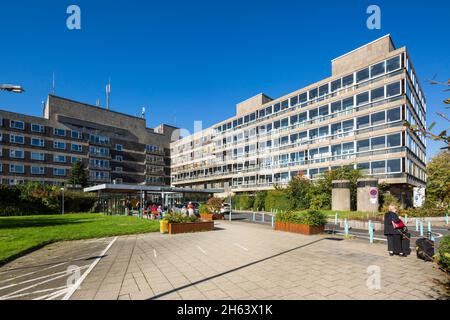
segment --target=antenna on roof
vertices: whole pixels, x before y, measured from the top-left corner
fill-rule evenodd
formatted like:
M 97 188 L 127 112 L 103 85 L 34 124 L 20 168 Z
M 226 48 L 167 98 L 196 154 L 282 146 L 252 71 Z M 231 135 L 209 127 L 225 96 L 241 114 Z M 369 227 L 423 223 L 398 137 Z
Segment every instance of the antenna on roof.
M 55 95 L 55 85 L 56 87 L 55 82 L 55 74 L 53 71 L 52 78 L 52 94 Z
M 145 114 L 146 108 L 144 107 L 142 107 L 141 116 L 142 119 L 145 119 Z
M 108 84 L 106 86 L 106 109 L 109 110 L 110 104 L 110 96 L 111 88 L 110 79 L 109 77 Z

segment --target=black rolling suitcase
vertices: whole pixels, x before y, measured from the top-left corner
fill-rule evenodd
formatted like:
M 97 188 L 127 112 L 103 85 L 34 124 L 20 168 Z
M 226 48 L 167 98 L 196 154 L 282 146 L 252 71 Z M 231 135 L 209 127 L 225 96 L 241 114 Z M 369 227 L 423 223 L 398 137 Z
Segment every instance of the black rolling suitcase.
M 433 261 L 434 251 L 434 241 L 431 240 L 431 233 L 430 235 L 429 233 L 428 238 L 421 238 L 416 241 L 416 249 L 417 257 L 422 260 L 427 261 Z
M 402 253 L 406 255 L 410 255 L 411 253 L 411 243 L 410 238 L 411 240 L 411 235 L 410 233 L 406 231 L 407 232 L 402 232 L 402 238 L 401 243 Z

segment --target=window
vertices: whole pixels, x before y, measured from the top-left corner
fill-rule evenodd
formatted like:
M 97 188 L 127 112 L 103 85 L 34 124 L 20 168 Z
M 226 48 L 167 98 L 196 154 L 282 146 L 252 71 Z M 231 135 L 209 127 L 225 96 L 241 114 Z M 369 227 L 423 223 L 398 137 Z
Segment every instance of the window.
M 327 94 L 328 94 L 329 90 L 329 86 L 328 83 L 319 87 L 319 96 L 323 96 Z
M 364 140 L 357 141 L 357 152 L 361 152 L 370 151 L 370 140 L 368 139 Z
M 385 173 L 385 161 L 376 161 L 371 163 L 372 173 L 373 174 L 380 174 Z
M 342 101 L 336 101 L 338 102 L 331 103 L 331 112 L 332 114 L 337 112 L 341 111 L 341 105 Z
M 330 127 L 327 126 L 319 128 L 319 137 L 324 137 L 328 136 L 329 132 L 329 128 Z
M 90 142 L 98 144 L 109 144 L 109 140 L 110 141 L 108 137 L 104 136 L 90 134 L 89 137 Z M 225 124 L 222 128 L 222 131 L 224 131 L 226 130 L 226 126 Z
M 290 119 L 290 124 L 292 125 L 296 125 L 294 124 L 298 123 L 298 115 L 293 115 L 295 116 L 291 116 Z
M 54 135 L 57 136 L 65 137 L 66 135 L 66 131 L 63 129 L 54 128 Z
M 54 168 L 53 171 L 53 175 L 56 176 L 65 176 L 66 174 L 66 169 L 64 168 Z
M 332 81 L 331 84 L 331 92 L 337 91 L 337 90 L 341 88 L 342 84 L 342 79 L 337 79 L 339 80 Z
M 329 114 L 329 106 L 327 105 L 325 106 L 323 106 L 319 108 L 319 116 L 325 116 Z
M 382 149 L 385 148 L 386 143 L 386 139 L 385 136 L 380 136 L 382 137 L 371 138 L 371 144 L 372 150 Z
M 22 150 L 15 149 L 11 149 L 10 152 L 10 157 L 13 158 L 23 159 L 24 157 L 24 151 Z
M 371 121 L 372 126 L 375 125 L 377 125 L 385 123 L 385 112 L 383 111 L 371 115 Z
M 302 103 L 306 102 L 307 100 L 307 94 L 306 92 L 299 95 L 299 102 Z
M 401 89 L 400 82 L 396 82 L 398 83 L 393 83 L 386 86 L 386 96 L 389 97 L 395 96 L 400 94 L 401 93 Z
M 383 60 L 383 62 L 376 64 L 372 66 L 371 67 L 371 76 L 372 78 L 385 73 L 385 63 Z
M 115 167 L 115 171 L 118 172 L 123 172 L 123 168 L 121 167 Z
M 354 128 L 354 120 L 352 119 L 350 120 L 344 121 L 342 124 L 342 128 L 344 132 L 352 131 Z
M 354 75 L 352 74 L 349 75 L 342 78 L 342 86 L 345 87 L 351 85 L 353 85 L 354 81 Z
M 290 106 L 294 106 L 298 104 L 298 96 L 295 96 L 291 98 L 290 101 Z
M 350 143 L 346 143 L 342 144 L 342 153 L 343 155 L 347 154 L 351 154 L 354 153 L 354 143 L 352 142 L 348 142 Z
M 357 106 L 361 105 L 365 103 L 369 102 L 369 92 L 363 92 L 365 93 L 358 94 L 356 97 L 356 102 Z
M 71 133 L 71 137 L 74 139 L 82 139 L 82 133 L 78 131 L 72 131 Z
M 387 110 L 387 122 L 392 122 L 400 120 L 401 117 L 400 112 L 400 107 L 396 107 L 398 108 L 392 108 L 394 109 Z
M 395 134 L 389 135 L 387 137 L 387 147 L 397 147 L 401 145 L 401 134 L 399 133 Z
M 369 68 L 368 68 L 361 70 L 356 73 L 356 83 L 358 83 L 367 79 L 369 79 Z
M 309 91 L 309 100 L 312 100 L 316 98 L 318 94 L 318 89 L 316 88 Z
M 398 56 L 393 58 L 392 58 L 386 61 L 386 68 L 387 72 L 395 71 L 396 70 L 400 68 L 400 56 Z
M 353 97 L 349 97 L 351 98 L 344 99 L 342 102 L 342 110 L 346 110 L 351 108 L 352 106 L 353 108 L 354 101 Z
M 10 135 L 10 143 L 20 144 L 24 144 L 25 141 L 23 136 L 15 135 Z
M 312 120 L 318 117 L 318 109 L 316 108 L 317 109 L 313 109 L 309 111 L 309 119 Z
M 368 163 L 358 163 L 357 165 L 357 169 L 361 171 L 362 174 L 366 175 L 370 173 L 370 163 L 366 162 Z
M 401 160 L 399 159 L 395 159 L 391 160 L 387 160 L 387 172 L 390 173 L 396 173 L 401 172 Z
M 82 152 L 83 149 L 82 145 L 76 144 L 71 144 L 71 150 L 77 152 Z
M 281 107 L 280 103 L 278 103 L 273 106 L 274 110 L 274 113 L 276 113 L 280 111 Z
M 45 159 L 45 155 L 44 153 L 32 152 L 31 153 L 31 160 L 40 161 L 44 161 Z
M 25 129 L 25 123 L 23 121 L 11 120 L 10 123 L 10 127 L 14 129 L 23 130 Z
M 311 140 L 317 138 L 318 134 L 318 129 L 316 128 L 317 129 L 313 129 L 309 130 L 309 137 Z
M 32 124 L 31 127 L 31 131 L 33 132 L 44 133 L 44 126 L 39 124 Z
M 122 162 L 123 161 L 123 157 L 120 155 L 116 155 L 115 157 L 115 161 L 120 162 Z
M 45 143 L 43 139 L 36 138 L 32 138 L 31 141 L 31 145 L 34 146 L 40 147 L 44 147 Z
M 338 122 L 340 123 L 335 123 L 331 125 L 331 134 L 334 135 L 342 131 L 342 123 Z
M 341 155 L 341 153 L 342 149 L 341 144 L 337 144 L 339 145 L 335 145 L 331 146 L 331 152 L 333 156 L 337 156 Z
M 66 161 L 66 156 L 62 155 L 54 155 L 54 162 L 61 163 L 65 163 Z
M 25 172 L 24 165 L 14 164 L 10 164 L 9 172 L 12 173 L 23 173 Z
M 301 123 L 307 121 L 307 112 L 305 112 L 298 115 L 298 122 Z
M 71 159 L 71 163 L 73 164 L 79 161 L 80 162 L 82 162 L 82 159 L 79 157 L 72 156 Z
M 281 122 L 281 127 L 284 128 L 289 126 L 289 118 L 284 118 L 286 119 L 282 119 Z
M 384 98 L 384 87 L 380 87 L 380 88 L 373 89 L 371 92 L 371 100 L 374 101 L 379 100 Z
M 284 110 L 288 108 L 289 107 L 289 103 L 288 100 L 284 100 L 286 101 L 282 101 L 281 104 L 281 110 Z M 254 118 L 254 114 L 252 114 L 250 116 L 250 121 L 255 120 Z M 253 119 L 252 120 L 252 115 L 253 115 Z
M 65 150 L 66 148 L 66 143 L 61 141 L 54 141 L 54 149 Z
M 43 175 L 45 171 L 44 167 L 31 166 L 31 174 L 34 175 Z
M 357 129 L 360 129 L 365 128 L 370 126 L 370 116 L 365 116 L 357 118 Z

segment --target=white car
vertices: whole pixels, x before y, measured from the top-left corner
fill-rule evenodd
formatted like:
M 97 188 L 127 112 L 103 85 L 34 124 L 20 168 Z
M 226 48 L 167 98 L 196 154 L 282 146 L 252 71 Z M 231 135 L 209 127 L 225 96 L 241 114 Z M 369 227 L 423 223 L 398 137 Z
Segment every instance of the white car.
M 222 214 L 226 214 L 230 213 L 231 209 L 230 211 L 230 205 L 228 204 L 223 204 L 221 209 L 220 212 Z

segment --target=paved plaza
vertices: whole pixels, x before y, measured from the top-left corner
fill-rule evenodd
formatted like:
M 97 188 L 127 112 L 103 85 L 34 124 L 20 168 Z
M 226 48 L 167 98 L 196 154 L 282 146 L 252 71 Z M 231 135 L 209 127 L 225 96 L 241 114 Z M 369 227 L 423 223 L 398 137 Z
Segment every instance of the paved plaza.
M 87 260 L 71 261 L 69 265 L 80 265 L 82 275 L 88 270 L 91 263 L 96 264 L 69 299 L 270 299 L 436 299 L 445 297 L 443 282 L 448 281 L 447 277 L 432 264 L 419 260 L 413 255 L 406 258 L 388 256 L 384 243 L 370 245 L 367 241 L 352 239 L 338 241 L 329 239 L 327 235 L 309 236 L 273 231 L 270 226 L 236 222 L 216 222 L 217 231 L 211 232 L 168 236 L 155 233 L 97 240 L 70 242 L 73 248 L 77 247 L 78 255 L 83 256 L 82 248 L 92 256 Z M 48 264 L 61 260 L 71 247 L 64 243 L 58 243 L 21 258 L 0 269 L 0 298 L 7 298 L 19 288 L 26 288 L 33 284 L 32 279 L 14 266 L 18 264 L 22 265 L 30 261 L 36 265 L 39 259 L 50 259 L 52 251 L 60 258 Z M 66 291 L 59 291 L 60 296 L 52 294 L 51 287 L 61 288 L 60 284 L 54 286 L 50 278 L 41 278 L 40 282 L 47 279 L 46 283 L 18 292 L 23 293 L 48 290 L 47 297 L 58 299 L 68 296 Z M 381 289 L 369 290 L 367 286 L 368 270 L 370 266 L 381 271 Z M 19 298 L 42 298 L 42 295 L 28 295 Z M 31 280 L 25 284 L 13 285 L 25 280 Z M 110 248 L 99 258 L 109 243 Z M 44 276 L 37 273 L 31 277 Z M 70 257 L 75 258 L 73 251 Z

